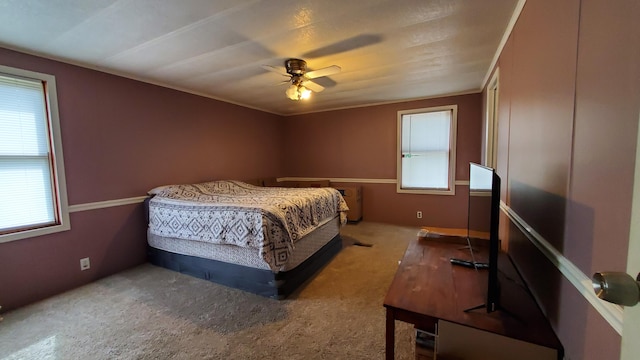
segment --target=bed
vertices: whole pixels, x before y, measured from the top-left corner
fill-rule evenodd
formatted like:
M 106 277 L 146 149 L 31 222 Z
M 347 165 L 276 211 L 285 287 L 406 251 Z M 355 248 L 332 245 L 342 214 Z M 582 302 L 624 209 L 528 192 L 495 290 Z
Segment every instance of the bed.
M 346 223 L 347 205 L 337 189 L 329 188 L 288 188 L 255 186 L 241 181 L 222 180 L 195 184 L 169 185 L 156 188 L 149 192 L 150 196 L 145 202 L 148 218 L 148 259 L 152 264 L 267 297 L 279 299 L 286 298 L 338 253 L 342 247 L 339 228 Z

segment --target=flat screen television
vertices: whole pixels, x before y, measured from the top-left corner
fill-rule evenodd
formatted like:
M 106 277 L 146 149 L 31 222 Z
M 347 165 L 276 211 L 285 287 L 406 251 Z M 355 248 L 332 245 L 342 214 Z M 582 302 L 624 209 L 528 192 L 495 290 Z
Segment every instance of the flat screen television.
M 500 178 L 494 169 L 474 163 L 470 163 L 467 239 L 469 246 L 472 261 L 456 259 L 451 259 L 452 264 L 468 266 L 477 269 L 488 269 L 488 279 L 486 299 L 486 303 L 476 307 L 466 310 L 467 311 L 485 307 L 487 312 L 496 311 L 499 307 L 498 255 L 500 247 L 498 232 L 499 222 Z M 471 244 L 471 239 L 483 239 L 489 241 L 489 255 L 488 263 L 482 263 L 476 262 L 473 248 Z

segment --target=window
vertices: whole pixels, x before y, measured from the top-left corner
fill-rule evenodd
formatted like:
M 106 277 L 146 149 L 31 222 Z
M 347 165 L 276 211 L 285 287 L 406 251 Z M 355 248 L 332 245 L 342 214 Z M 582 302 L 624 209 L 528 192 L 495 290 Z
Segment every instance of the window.
M 455 149 L 457 105 L 446 106 L 398 112 L 398 156 L 397 191 L 407 193 L 438 194 L 455 194 L 454 180 L 455 176 Z
M 61 142 L 58 117 L 55 78 L 49 75 L 0 66 L 0 243 L 70 229 L 69 224 Z

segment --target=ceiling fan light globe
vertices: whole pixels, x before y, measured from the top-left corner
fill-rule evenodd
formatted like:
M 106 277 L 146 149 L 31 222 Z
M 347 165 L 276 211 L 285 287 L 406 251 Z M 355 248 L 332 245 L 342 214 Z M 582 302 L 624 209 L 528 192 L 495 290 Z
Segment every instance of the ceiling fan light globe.
M 298 95 L 299 97 L 297 86 L 293 85 L 292 85 L 290 86 L 289 86 L 285 92 L 285 93 L 287 97 L 288 98 L 292 100 L 297 100 L 299 99 Z
M 311 95 L 311 90 L 308 89 L 303 86 L 300 86 L 299 90 L 298 88 L 299 94 L 301 99 L 309 99 Z

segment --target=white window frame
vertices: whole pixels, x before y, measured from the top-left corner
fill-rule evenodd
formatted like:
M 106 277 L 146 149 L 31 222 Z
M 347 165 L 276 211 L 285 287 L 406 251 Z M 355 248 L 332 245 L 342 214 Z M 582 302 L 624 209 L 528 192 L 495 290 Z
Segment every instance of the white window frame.
M 455 179 L 457 124 L 457 105 L 449 105 L 425 108 L 399 111 L 397 113 L 397 193 L 423 194 L 446 195 L 455 195 Z M 424 188 L 402 188 L 402 119 L 403 115 L 407 115 L 432 112 L 438 112 L 440 111 L 451 111 L 450 137 L 449 142 L 450 149 L 449 154 L 449 170 L 448 189 Z
M 484 126 L 484 165 L 493 168 L 497 168 L 497 162 L 499 119 L 498 120 L 499 102 L 499 68 L 496 69 L 487 87 L 486 106 L 485 105 L 486 110 Z
M 45 84 L 44 88 L 46 104 L 48 125 L 48 139 L 51 145 L 50 151 L 51 155 L 50 167 L 52 174 L 54 202 L 58 216 L 56 223 L 36 228 L 21 230 L 4 234 L 0 234 L 0 243 L 39 236 L 69 230 L 70 225 L 66 185 L 61 133 L 59 118 L 57 94 L 55 77 L 52 75 L 19 69 L 0 65 L 0 74 L 11 77 L 22 78 L 41 81 Z

